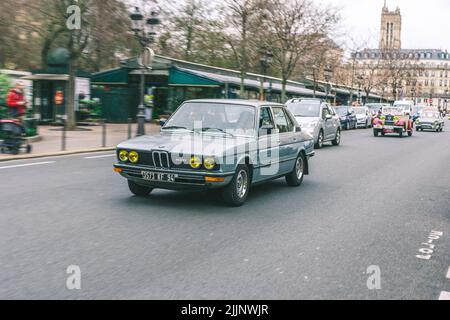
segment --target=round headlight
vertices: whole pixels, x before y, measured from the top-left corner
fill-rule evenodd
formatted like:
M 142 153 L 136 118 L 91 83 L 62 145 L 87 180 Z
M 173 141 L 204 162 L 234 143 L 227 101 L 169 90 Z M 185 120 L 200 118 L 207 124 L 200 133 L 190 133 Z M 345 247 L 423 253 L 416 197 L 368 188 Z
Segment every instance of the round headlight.
M 399 117 L 398 116 L 394 116 L 393 120 L 396 121 L 400 120 L 399 119 Z
M 215 168 L 216 164 L 216 162 L 214 158 L 212 157 L 208 157 L 204 159 L 204 167 L 208 170 L 213 170 Z
M 121 152 L 120 150 L 119 157 L 120 161 L 124 162 L 128 161 L 129 157 L 128 159 L 128 152 L 124 150 L 122 150 Z
M 189 163 L 190 165 L 193 169 L 197 169 L 200 168 L 200 167 L 202 163 L 200 158 L 196 156 L 192 156 Z
M 135 163 L 137 163 L 139 159 L 139 156 L 137 152 L 133 151 L 131 152 L 130 152 L 128 156 L 130 161 L 130 162 Z

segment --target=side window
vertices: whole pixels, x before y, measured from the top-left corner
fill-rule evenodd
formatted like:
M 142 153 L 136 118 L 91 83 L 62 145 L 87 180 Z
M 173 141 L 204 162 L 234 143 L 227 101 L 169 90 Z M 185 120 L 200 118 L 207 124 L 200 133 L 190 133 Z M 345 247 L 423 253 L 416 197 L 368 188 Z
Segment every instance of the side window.
M 272 108 L 273 111 L 275 124 L 280 133 L 284 133 L 289 132 L 289 127 L 288 122 L 285 115 L 283 108 L 277 107 Z
M 329 110 L 327 106 L 323 106 L 322 109 L 322 118 L 325 119 L 327 115 L 331 114 L 330 113 Z
M 288 130 L 289 132 L 293 132 L 294 131 L 294 127 L 295 127 L 293 119 L 291 117 L 286 109 L 284 109 L 284 111 L 288 124 Z
M 259 126 L 260 128 L 264 126 L 274 126 L 274 125 L 271 113 L 269 107 L 263 107 L 262 109 L 261 107 L 260 115 Z

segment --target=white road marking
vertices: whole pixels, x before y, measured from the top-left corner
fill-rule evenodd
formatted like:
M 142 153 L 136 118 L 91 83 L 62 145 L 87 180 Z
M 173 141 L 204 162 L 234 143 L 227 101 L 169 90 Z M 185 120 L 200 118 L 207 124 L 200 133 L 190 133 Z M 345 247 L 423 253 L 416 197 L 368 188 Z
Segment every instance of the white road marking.
M 450 279 L 450 266 L 447 272 L 446 278 L 449 279 Z
M 41 165 L 52 164 L 56 162 L 57 161 L 48 161 L 46 162 L 41 162 L 25 164 L 18 165 L 6 166 L 0 167 L 0 171 L 2 169 L 6 169 L 22 167 L 34 166 Z
M 442 291 L 440 295 L 439 300 L 450 300 L 450 292 L 448 292 Z
M 92 156 L 88 157 L 84 157 L 84 159 L 95 159 L 102 158 L 113 157 L 117 155 L 115 154 L 108 154 L 108 155 Z

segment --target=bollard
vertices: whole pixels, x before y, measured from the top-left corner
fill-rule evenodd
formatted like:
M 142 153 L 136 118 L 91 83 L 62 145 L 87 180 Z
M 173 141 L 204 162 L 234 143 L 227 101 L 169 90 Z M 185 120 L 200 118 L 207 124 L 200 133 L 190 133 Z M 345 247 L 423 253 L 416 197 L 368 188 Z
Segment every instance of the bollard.
M 62 124 L 62 148 L 61 146 L 62 151 L 66 151 L 66 122 L 64 118 L 61 118 Z
M 132 119 L 130 118 L 128 118 L 128 139 L 131 139 L 132 137 Z
M 100 120 L 102 121 L 102 146 L 103 148 L 106 147 L 106 126 L 105 119 Z

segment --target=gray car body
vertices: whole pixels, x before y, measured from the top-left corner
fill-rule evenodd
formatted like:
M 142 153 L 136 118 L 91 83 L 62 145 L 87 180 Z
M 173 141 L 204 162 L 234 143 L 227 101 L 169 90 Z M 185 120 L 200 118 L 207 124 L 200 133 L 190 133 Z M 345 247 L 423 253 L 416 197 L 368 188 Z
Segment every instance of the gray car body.
M 317 117 L 295 117 L 296 121 L 301 125 L 303 131 L 305 131 L 309 134 L 314 137 L 314 143 L 317 144 L 319 139 L 319 133 L 322 131 L 324 134 L 324 142 L 331 141 L 335 139 L 338 130 L 342 130 L 341 126 L 340 117 L 336 113 L 334 109 L 325 102 L 321 102 L 320 113 Z M 290 103 L 294 103 L 299 99 L 292 99 L 285 104 L 288 108 Z M 326 115 L 327 113 L 331 114 L 331 119 L 326 119 Z M 313 128 L 311 125 L 315 123 L 316 124 Z M 304 100 L 309 100 L 307 99 L 301 99 Z M 314 99 L 308 99 L 311 100 L 316 100 Z
M 194 132 L 182 130 L 161 130 L 160 134 L 153 136 L 143 136 L 120 143 L 117 147 L 118 154 L 122 150 L 135 151 L 141 154 L 148 154 L 154 151 L 166 152 L 170 155 L 179 155 L 181 150 L 185 158 L 193 155 L 201 157 L 215 157 L 220 164 L 220 169 L 211 171 L 204 168 L 196 170 L 191 168 L 171 166 L 167 168 L 159 168 L 146 163 L 139 163 L 135 164 L 119 162 L 114 167 L 122 169 L 122 176 L 139 184 L 156 188 L 177 190 L 192 189 L 208 189 L 221 188 L 230 183 L 239 164 L 247 164 L 251 166 L 252 184 L 260 183 L 286 175 L 294 169 L 295 160 L 302 151 L 307 159 L 314 156 L 314 144 L 311 136 L 301 131 L 293 116 L 287 111 L 283 105 L 273 103 L 242 100 L 193 100 L 184 102 L 180 107 L 189 102 L 202 103 L 222 103 L 255 107 L 255 129 L 253 135 L 243 136 L 234 136 L 217 132 Z M 280 107 L 286 110 L 294 124 L 294 131 L 286 133 L 282 133 L 276 136 L 259 135 L 259 125 L 260 110 L 264 107 Z M 160 182 L 143 180 L 140 172 L 146 170 L 156 172 L 177 174 L 185 180 L 184 182 Z M 223 177 L 226 181 L 209 183 L 204 182 L 204 177 Z M 264 142 L 277 136 L 274 145 L 266 148 Z M 276 147 L 279 151 L 279 159 L 270 159 L 269 154 L 276 154 Z M 269 168 L 278 166 L 279 170 L 271 173 Z M 309 173 L 307 162 L 305 175 Z

